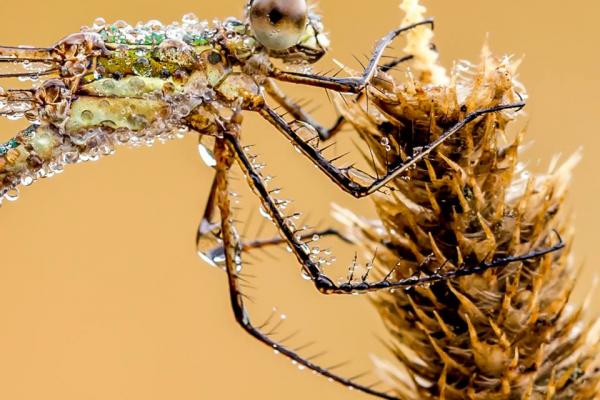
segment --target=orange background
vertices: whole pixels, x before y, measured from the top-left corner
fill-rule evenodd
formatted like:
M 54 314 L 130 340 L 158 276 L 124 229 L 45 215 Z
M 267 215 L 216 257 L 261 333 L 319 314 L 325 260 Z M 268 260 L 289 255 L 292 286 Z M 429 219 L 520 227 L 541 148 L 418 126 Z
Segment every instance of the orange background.
M 0 400 L 83 400 L 244 399 L 366 398 L 295 367 L 242 332 L 231 317 L 224 273 L 206 266 L 195 254 L 194 235 L 213 173 L 197 157 L 195 137 L 147 149 L 119 149 L 116 156 L 68 168 L 64 174 L 26 188 L 18 202 L 5 204 L 0 210 Z M 600 103 L 598 1 L 576 0 L 564 3 L 535 0 L 522 1 L 430 0 L 426 3 L 437 22 L 435 40 L 447 68 L 456 58 L 476 59 L 487 32 L 494 52 L 526 55 L 520 76 L 529 89 L 529 137 L 535 144 L 522 156 L 533 170 L 543 170 L 555 152 L 567 155 L 583 145 L 586 157 L 575 173 L 569 206 L 577 214 L 576 260 L 585 264 L 575 297 L 579 301 L 589 289 L 600 254 L 596 252 L 600 217 L 598 210 L 598 107 Z M 370 368 L 369 353 L 387 355 L 378 338 L 386 336 L 366 297 L 334 298 L 320 296 L 299 276 L 297 264 L 282 250 L 246 268 L 256 276 L 256 320 L 264 319 L 274 305 L 288 316 L 281 334 L 302 327 L 301 337 L 319 342 L 307 355 L 330 349 L 324 361 L 330 365 L 350 358 L 356 361 L 344 370 L 350 374 Z M 102 15 L 107 21 L 159 19 L 168 23 L 191 11 L 204 18 L 241 16 L 243 0 L 197 1 L 106 0 L 94 2 L 63 1 L 33 3 L 3 1 L 0 43 L 48 45 Z M 244 130 L 247 142 L 258 143 L 257 151 L 300 210 L 310 211 L 312 221 L 328 218 L 330 203 L 335 201 L 360 213 L 371 214 L 369 201 L 355 201 L 340 192 L 293 150 L 274 129 L 253 117 L 247 118 Z M 357 68 L 353 55 L 367 54 L 378 37 L 399 24 L 402 16 L 395 0 L 322 0 L 320 6 L 334 47 L 318 69 L 329 70 L 333 57 Z M 293 92 L 316 98 L 323 105 L 316 115 L 330 121 L 334 112 L 321 90 L 293 88 Z M 0 120 L 0 139 L 6 139 L 24 125 Z M 336 246 L 341 265 L 352 255 L 349 248 Z M 254 201 L 243 199 L 248 209 L 257 209 Z

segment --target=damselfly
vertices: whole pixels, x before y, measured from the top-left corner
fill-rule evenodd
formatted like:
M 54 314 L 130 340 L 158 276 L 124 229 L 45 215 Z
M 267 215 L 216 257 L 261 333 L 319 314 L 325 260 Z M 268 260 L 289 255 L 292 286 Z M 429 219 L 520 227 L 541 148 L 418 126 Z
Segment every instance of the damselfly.
M 253 325 L 244 305 L 239 280 L 243 250 L 276 242 L 287 244 L 317 289 L 324 294 L 348 294 L 414 286 L 479 272 L 492 267 L 539 256 L 561 249 L 562 244 L 483 263 L 477 267 L 392 280 L 394 266 L 382 280 L 369 281 L 369 273 L 337 283 L 326 275 L 319 260 L 311 256 L 311 247 L 303 240 L 306 235 L 338 234 L 334 231 L 299 233 L 290 216 L 284 214 L 283 202 L 275 198 L 277 191 L 268 189 L 260 167 L 241 141 L 242 112 L 256 113 L 269 122 L 340 188 L 357 198 L 373 194 L 414 166 L 455 133 L 483 115 L 525 106 L 519 102 L 471 112 L 409 158 L 388 166 L 385 175 L 369 180 L 369 176 L 353 166 L 341 168 L 325 157 L 320 144 L 335 135 L 346 122 L 342 116 L 329 130 L 319 124 L 298 104 L 289 99 L 277 85 L 277 81 L 313 86 L 362 98 L 377 82 L 379 74 L 409 59 L 411 55 L 380 65 L 384 52 L 390 43 L 405 31 L 424 26 L 433 26 L 430 19 L 393 30 L 376 44 L 373 54 L 362 74 L 356 77 L 318 75 L 298 70 L 316 62 L 326 53 L 329 43 L 319 16 L 302 0 L 250 0 L 242 20 L 230 18 L 210 25 L 192 15 L 185 16 L 181 22 L 166 26 L 154 21 L 134 26 L 119 22 L 108 26 L 100 19 L 91 27 L 69 36 L 50 48 L 0 47 L 0 66 L 11 71 L 1 72 L 0 78 L 19 78 L 34 81 L 33 88 L 0 90 L 0 114 L 13 119 L 24 117 L 31 121 L 31 126 L 0 146 L 0 198 L 12 200 L 18 196 L 19 185 L 26 185 L 61 170 L 64 165 L 97 159 L 101 155 L 111 153 L 116 144 L 146 144 L 170 139 L 187 132 L 200 134 L 200 155 L 217 170 L 197 239 L 200 252 L 208 262 L 223 265 L 228 275 L 230 295 L 236 319 L 251 335 L 303 366 L 342 384 L 382 398 L 394 397 L 323 368 L 279 343 Z M 261 202 L 263 210 L 279 231 L 281 238 L 270 242 L 242 243 L 232 221 L 228 185 L 228 171 L 234 163 L 238 164 Z M 289 123 L 270 105 L 271 101 L 282 107 L 295 119 Z M 276 66 L 276 61 L 298 69 L 293 72 Z M 315 135 L 307 139 L 300 130 L 311 132 Z

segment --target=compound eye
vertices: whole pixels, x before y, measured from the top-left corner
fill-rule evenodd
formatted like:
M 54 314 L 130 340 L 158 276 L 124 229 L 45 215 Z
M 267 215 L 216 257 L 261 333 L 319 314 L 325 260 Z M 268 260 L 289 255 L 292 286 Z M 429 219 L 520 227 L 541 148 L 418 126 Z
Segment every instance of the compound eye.
M 257 39 L 262 45 L 271 50 L 284 50 L 295 46 L 299 41 L 306 28 L 308 8 L 305 0 L 254 0 L 251 6 L 250 13 L 250 23 Z

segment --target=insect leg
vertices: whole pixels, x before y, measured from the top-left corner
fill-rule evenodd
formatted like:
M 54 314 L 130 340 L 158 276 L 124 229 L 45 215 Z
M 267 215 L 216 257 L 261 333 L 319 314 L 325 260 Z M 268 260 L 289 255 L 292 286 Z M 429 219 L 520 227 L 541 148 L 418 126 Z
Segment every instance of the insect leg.
M 322 155 L 321 150 L 312 145 L 309 141 L 302 139 L 283 118 L 272 109 L 266 106 L 257 111 L 269 122 L 288 138 L 292 143 L 335 183 L 346 192 L 357 198 L 367 196 L 379 190 L 392 180 L 401 175 L 432 152 L 457 132 L 471 122 L 484 115 L 509 109 L 520 109 L 526 105 L 520 102 L 478 110 L 468 114 L 460 121 L 440 135 L 437 139 L 427 146 L 425 146 L 411 158 L 388 169 L 385 175 L 377 179 L 373 178 L 371 183 L 365 186 L 354 181 L 350 175 L 355 171 L 359 171 L 351 167 L 341 169 L 335 166 L 326 158 Z
M 360 384 L 350 379 L 342 377 L 314 363 L 273 339 L 254 325 L 244 303 L 244 297 L 241 291 L 239 271 L 241 260 L 242 247 L 239 242 L 231 217 L 230 202 L 228 194 L 228 185 L 227 173 L 234 156 L 233 149 L 229 143 L 219 139 L 215 149 L 215 154 L 217 158 L 217 171 L 216 184 L 218 195 L 218 203 L 222 219 L 222 233 L 225 262 L 231 303 L 236 320 L 246 332 L 264 344 L 301 365 L 325 377 L 344 385 L 377 397 L 390 400 L 400 400 L 395 397 Z
M 272 79 L 268 79 L 265 84 L 265 88 L 268 94 L 289 113 L 298 121 L 302 122 L 309 125 L 315 129 L 321 140 L 326 140 L 332 137 L 340 131 L 346 123 L 345 116 L 339 116 L 333 125 L 329 128 L 325 128 L 313 119 L 301 106 L 290 99 L 285 94 Z M 390 61 L 379 68 L 383 72 L 387 72 L 403 62 L 408 61 L 415 58 L 411 55 Z M 356 95 L 355 101 L 360 101 L 366 94 L 362 91 Z
M 209 196 L 205 206 L 205 210 L 197 230 L 196 241 L 198 253 L 203 260 L 212 265 L 215 265 L 221 262 L 224 254 L 224 247 L 222 237 L 220 212 L 218 207 L 217 176 L 215 175 L 209 192 Z M 279 246 L 288 242 L 279 236 L 274 238 L 257 240 L 242 242 L 240 245 L 243 252 Z M 349 243 L 351 242 L 335 229 L 327 229 L 312 231 L 300 236 L 300 240 L 306 240 L 311 238 L 315 235 L 322 237 L 326 237 L 331 236 L 336 237 L 345 242 Z
M 342 78 L 283 71 L 275 68 L 271 71 L 270 76 L 277 80 L 319 87 L 345 93 L 359 93 L 366 87 L 378 70 L 378 65 L 384 52 L 391 42 L 401 34 L 422 25 L 429 25 L 433 27 L 433 20 L 427 19 L 392 31 L 385 36 L 376 44 L 375 49 L 369 63 L 360 77 L 348 78 Z
M 253 190 L 259 198 L 263 207 L 269 214 L 280 233 L 286 240 L 289 246 L 306 273 L 310 276 L 315 286 L 323 294 L 338 294 L 363 293 L 399 287 L 408 287 L 441 281 L 449 279 L 483 272 L 488 269 L 509 264 L 513 262 L 530 260 L 561 250 L 565 245 L 562 238 L 558 237 L 558 243 L 549 247 L 538 248 L 526 254 L 495 259 L 490 262 L 483 262 L 470 267 L 463 267 L 450 271 L 406 278 L 394 281 L 390 280 L 393 269 L 384 279 L 373 282 L 368 282 L 365 277 L 359 282 L 349 281 L 338 285 L 330 278 L 324 274 L 318 264 L 312 261 L 309 255 L 310 251 L 303 242 L 297 240 L 292 229 L 286 223 L 286 217 L 281 212 L 262 181 L 260 174 L 256 171 L 251 162 L 245 154 L 242 146 L 237 138 L 231 135 L 225 135 L 225 139 L 230 145 L 238 162 Z

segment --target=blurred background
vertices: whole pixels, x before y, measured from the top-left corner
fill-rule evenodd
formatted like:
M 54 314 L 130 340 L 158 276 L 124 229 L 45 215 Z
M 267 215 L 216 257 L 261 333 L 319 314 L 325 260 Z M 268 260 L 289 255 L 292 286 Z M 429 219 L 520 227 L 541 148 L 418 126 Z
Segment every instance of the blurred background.
M 197 138 L 191 135 L 182 140 L 143 149 L 119 148 L 116 155 L 97 162 L 68 167 L 65 173 L 22 190 L 20 200 L 0 207 L 0 398 L 13 400 L 172 399 L 362 399 L 367 398 L 293 366 L 290 362 L 246 335 L 235 323 L 229 308 L 225 274 L 204 264 L 195 254 L 195 230 L 204 206 L 213 172 L 202 164 L 197 154 Z M 599 3 L 588 0 L 574 0 L 564 3 L 535 0 L 524 1 L 429 0 L 424 3 L 436 20 L 436 42 L 443 64 L 449 68 L 455 59 L 477 60 L 487 33 L 494 53 L 526 55 L 519 76 L 529 89 L 527 138 L 534 142 L 522 156 L 533 171 L 544 171 L 554 154 L 568 155 L 583 146 L 584 160 L 575 173 L 569 206 L 577 217 L 576 261 L 584 266 L 574 299 L 579 302 L 590 289 L 600 257 L 595 249 L 600 216 L 597 209 L 599 191 L 595 175 L 600 167 L 599 146 L 600 58 L 597 51 Z M 351 375 L 370 368 L 372 355 L 386 357 L 385 332 L 367 297 L 322 297 L 300 275 L 294 259 L 283 250 L 272 250 L 271 256 L 260 254 L 248 269 L 257 288 L 249 293 L 257 302 L 251 306 L 259 323 L 277 306 L 276 320 L 285 315 L 280 335 L 301 329 L 295 345 L 316 341 L 304 354 L 328 350 L 322 361 L 327 365 L 353 360 L 343 371 Z M 109 22 L 122 19 L 132 23 L 155 18 L 168 23 L 191 11 L 206 19 L 241 16 L 244 0 L 158 2 L 146 0 L 61 1 L 33 3 L 3 2 L 0 44 L 46 46 L 102 16 Z M 356 201 L 339 191 L 267 124 L 250 115 L 245 121 L 244 141 L 253 143 L 287 197 L 296 200 L 295 208 L 309 214 L 310 222 L 336 226 L 329 215 L 332 201 L 363 215 L 373 215 L 369 200 Z M 316 70 L 326 71 L 333 67 L 333 57 L 357 69 L 355 58 L 369 53 L 375 40 L 402 21 L 398 0 L 322 0 L 319 6 L 334 46 Z M 290 88 L 292 94 L 312 98 L 323 106 L 315 113 L 321 120 L 332 121 L 336 113 L 321 90 Z M 24 123 L 1 121 L 0 142 L 9 139 Z M 342 269 L 353 253 L 351 249 L 331 242 Z M 244 209 L 257 210 L 257 205 L 239 181 Z M 594 298 L 592 313 L 600 311 L 598 294 Z M 250 222 L 250 235 L 261 217 Z

